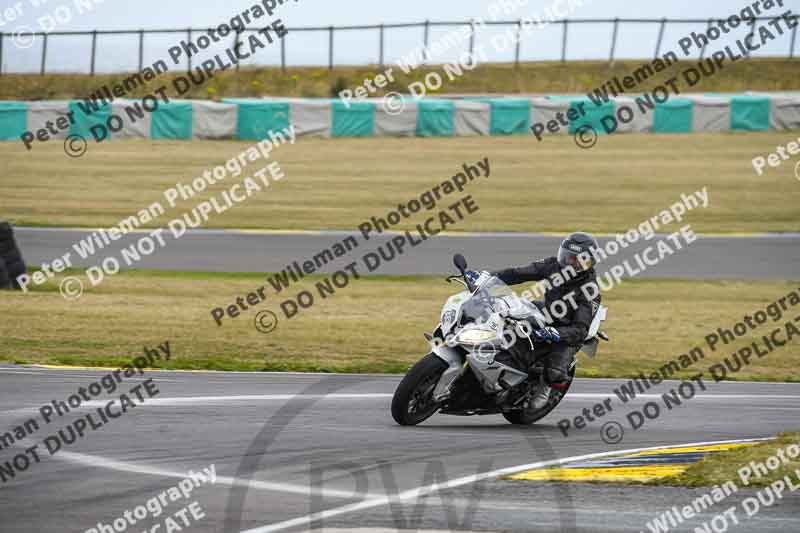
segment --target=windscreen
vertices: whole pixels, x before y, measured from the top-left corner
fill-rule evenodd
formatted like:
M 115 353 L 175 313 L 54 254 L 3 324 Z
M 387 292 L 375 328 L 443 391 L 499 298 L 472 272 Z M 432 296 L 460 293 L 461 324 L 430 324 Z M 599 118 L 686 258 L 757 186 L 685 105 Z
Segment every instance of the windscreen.
M 462 307 L 462 323 L 473 322 L 482 322 L 488 319 L 491 314 L 497 312 L 502 314 L 514 307 L 519 298 L 512 289 L 497 277 L 493 276 L 482 283 L 469 299 Z

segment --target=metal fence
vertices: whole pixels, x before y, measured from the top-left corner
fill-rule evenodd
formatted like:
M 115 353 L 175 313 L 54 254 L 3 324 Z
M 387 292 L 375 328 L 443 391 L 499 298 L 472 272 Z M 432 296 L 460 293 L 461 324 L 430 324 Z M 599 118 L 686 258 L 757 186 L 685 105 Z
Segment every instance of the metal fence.
M 435 27 L 456 27 L 475 26 L 473 21 L 427 21 L 421 22 L 372 25 L 301 27 L 287 28 L 288 35 L 298 32 L 322 32 L 328 35 L 328 69 L 334 69 L 335 31 L 376 31 L 379 64 L 382 68 L 385 63 L 385 49 L 386 35 L 389 30 L 404 28 L 421 28 L 421 45 L 427 50 L 430 42 L 430 28 Z M 568 44 L 570 28 L 584 24 L 606 24 L 613 25 L 609 47 L 608 60 L 614 62 L 619 30 L 622 24 L 654 24 L 658 29 L 654 58 L 659 56 L 667 24 L 707 24 L 708 28 L 716 21 L 725 21 L 719 18 L 701 19 L 637 19 L 615 18 L 611 19 L 565 19 L 552 21 L 548 24 L 561 25 L 561 49 L 560 58 L 562 62 L 568 60 Z M 98 48 L 97 44 L 98 36 L 109 35 L 134 35 L 138 37 L 138 63 L 140 72 L 144 65 L 144 43 L 146 35 L 165 34 L 184 34 L 187 41 L 191 41 L 194 32 L 208 32 L 212 28 L 188 28 L 180 29 L 67 31 L 37 32 L 28 35 L 42 37 L 40 74 L 45 75 L 49 39 L 59 36 L 86 36 L 91 38 L 91 45 L 89 74 L 94 75 Z M 521 58 L 521 48 L 523 20 L 505 21 L 483 21 L 486 26 L 503 26 L 517 29 L 514 57 L 504 61 L 518 65 L 522 60 L 533 61 L 544 58 Z M 280 66 L 285 71 L 287 67 L 286 55 L 287 40 L 285 35 L 280 41 Z M 797 29 L 796 25 L 792 30 L 788 49 L 786 55 L 790 58 L 794 58 Z M 13 35 L 0 32 L 0 66 L 3 66 L 4 42 Z M 235 34 L 233 45 L 249 32 L 256 32 L 261 28 L 246 28 Z M 472 30 L 469 41 L 470 55 L 474 53 L 476 32 Z M 749 21 L 751 35 L 756 21 L 768 21 L 773 19 L 760 17 Z M 191 57 L 187 61 L 187 69 L 191 69 Z M 700 54 L 701 59 L 705 51 L 705 45 Z

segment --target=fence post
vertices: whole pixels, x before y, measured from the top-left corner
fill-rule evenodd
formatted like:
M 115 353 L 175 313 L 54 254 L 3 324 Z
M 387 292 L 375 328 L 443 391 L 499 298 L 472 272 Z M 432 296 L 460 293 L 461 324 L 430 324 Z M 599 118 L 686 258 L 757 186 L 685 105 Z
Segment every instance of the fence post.
M 43 45 L 42 50 L 41 63 L 40 74 L 43 75 L 45 74 L 45 69 L 47 49 L 48 33 L 44 33 Z
M 97 35 L 97 30 L 92 31 L 92 43 L 91 56 L 90 75 L 93 76 L 95 75 L 96 47 Z
M 664 33 L 667 20 L 666 18 L 662 18 L 659 31 L 656 47 L 654 59 L 657 59 L 659 55 Z
M 379 64 L 382 69 L 384 66 L 384 26 L 382 23 L 379 27 Z
M 430 58 L 428 50 L 429 38 L 429 20 L 426 19 L 424 26 L 424 46 L 423 53 L 424 51 L 423 59 L 424 63 L 431 59 Z
M 286 39 L 288 33 L 283 35 L 280 39 L 281 39 L 281 63 L 282 73 L 286 74 Z
M 240 32 L 237 28 L 235 35 L 234 42 L 234 54 L 238 56 L 238 52 L 240 45 L 241 47 L 240 38 Z M 240 66 L 240 60 L 237 60 L 236 64 L 235 69 L 238 73 Z
M 702 60 L 706 49 L 707 43 L 705 40 L 704 43 L 702 47 L 701 48 L 699 59 Z M 708 33 L 708 31 L 711 27 L 713 20 L 714 19 L 709 18 L 708 20 L 706 33 Z
M 191 56 L 191 52 L 190 52 L 188 53 L 187 54 L 187 72 L 191 71 L 192 65 Z M 187 28 L 187 43 L 191 43 L 191 28 Z
M 143 48 L 144 30 L 140 28 L 139 35 L 139 71 L 141 72 L 143 69 Z
M 329 70 L 333 70 L 333 58 L 334 50 L 333 52 L 334 42 L 334 27 L 329 25 Z
M 469 56 L 470 66 L 473 66 L 475 64 L 474 57 L 475 30 L 474 20 L 470 20 L 470 27 L 471 31 L 470 35 L 469 52 Z
M 745 43 L 749 37 L 751 40 L 754 35 L 754 30 L 756 22 L 755 18 L 753 18 L 750 24 L 751 28 L 749 33 L 747 37 L 745 39 Z M 746 58 L 750 58 L 750 51 L 748 48 L 745 52 L 745 56 Z
M 609 61 L 612 66 L 614 62 L 615 49 L 617 40 L 619 22 L 619 18 L 615 18 L 613 28 L 612 43 L 611 45 Z
M 515 54 L 515 69 L 517 69 L 519 65 L 520 55 L 521 38 L 522 20 L 520 19 L 517 24 L 517 34 Z
M 568 19 L 564 19 L 562 23 L 563 24 L 562 47 L 562 54 L 561 61 L 564 62 L 566 61 L 567 38 L 568 36 Z
M 790 53 L 789 55 L 790 59 L 794 57 L 795 44 L 796 40 L 797 30 L 797 24 L 793 29 L 790 46 Z M 0 60 L 1 60 L 2 56 L 2 41 L 0 38 Z M 0 66 L 3 63 L 0 61 Z M 796 20 L 797 22 L 797 17 Z

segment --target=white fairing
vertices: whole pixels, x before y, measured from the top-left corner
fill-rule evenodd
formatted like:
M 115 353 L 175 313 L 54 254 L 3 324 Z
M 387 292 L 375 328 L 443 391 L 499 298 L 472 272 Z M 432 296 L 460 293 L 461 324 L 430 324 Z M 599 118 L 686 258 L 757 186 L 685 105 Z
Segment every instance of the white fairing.
M 543 322 L 547 319 L 545 317 L 541 312 L 539 308 L 529 301 L 522 298 L 516 298 L 511 300 L 512 304 L 509 307 L 509 317 L 517 319 L 523 319 L 533 317 L 537 318 Z
M 607 311 L 607 307 L 600 305 L 597 311 L 594 316 L 593 320 L 590 326 L 586 339 L 590 339 L 594 338 L 597 334 L 599 330 L 601 323 L 606 319 Z
M 440 319 L 442 333 L 445 337 L 450 333 L 461 318 L 461 307 L 469 299 L 470 295 L 469 291 L 463 291 L 449 297 L 442 309 Z M 527 300 L 517 297 L 512 298 L 505 298 L 501 301 L 505 302 L 507 315 L 511 318 L 520 319 L 536 317 L 544 323 L 545 317 L 537 307 Z
M 434 346 L 433 352 L 448 364 L 434 391 L 434 397 L 438 402 L 447 397 L 450 387 L 466 368 L 464 359 L 487 393 L 497 393 L 521 383 L 528 377 L 526 373 L 495 361 L 495 354 L 508 347 L 503 345 L 504 333 L 526 322 L 538 322 L 544 327 L 547 319 L 535 304 L 518 296 L 497 278 L 483 272 L 477 281 L 475 292 L 462 291 L 449 297 L 442 309 L 440 325 L 441 335 L 445 342 Z M 601 305 L 594 315 L 586 340 L 594 339 L 607 315 L 607 308 Z M 530 342 L 528 330 L 517 337 L 516 342 Z M 594 355 L 597 341 L 595 340 L 590 355 Z M 460 325 L 463 317 L 465 323 Z
M 461 316 L 461 306 L 469 299 L 470 295 L 469 291 L 463 291 L 449 297 L 442 309 L 441 318 L 440 317 L 442 334 L 445 336 L 452 330 L 454 325 L 457 324 Z
M 460 374 L 463 366 L 464 358 L 458 351 L 450 347 L 442 345 L 438 345 L 433 347 L 433 352 L 439 357 L 448 363 L 448 367 L 439 380 L 433 394 L 434 399 L 438 401 L 447 395 L 450 386 Z

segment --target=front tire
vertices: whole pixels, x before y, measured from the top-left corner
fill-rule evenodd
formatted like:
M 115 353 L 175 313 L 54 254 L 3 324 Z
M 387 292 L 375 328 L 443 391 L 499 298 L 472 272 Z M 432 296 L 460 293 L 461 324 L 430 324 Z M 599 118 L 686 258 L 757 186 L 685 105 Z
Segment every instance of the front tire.
M 437 383 L 448 366 L 444 361 L 433 353 L 429 353 L 414 365 L 403 378 L 395 391 L 391 406 L 391 412 L 394 419 L 398 424 L 405 426 L 411 426 L 419 424 L 434 414 L 439 407 L 433 400 L 432 395 Z

